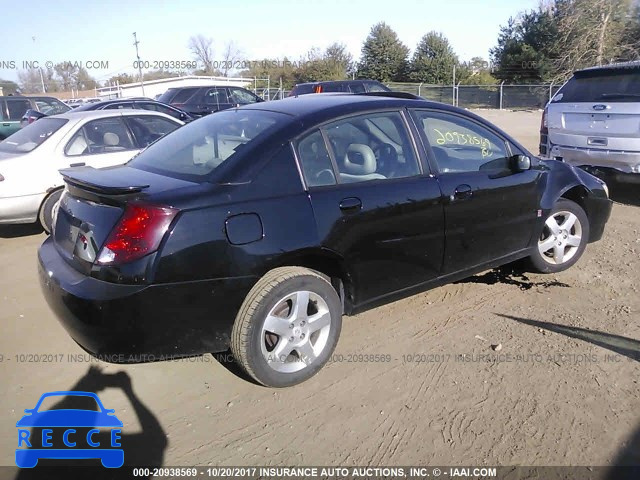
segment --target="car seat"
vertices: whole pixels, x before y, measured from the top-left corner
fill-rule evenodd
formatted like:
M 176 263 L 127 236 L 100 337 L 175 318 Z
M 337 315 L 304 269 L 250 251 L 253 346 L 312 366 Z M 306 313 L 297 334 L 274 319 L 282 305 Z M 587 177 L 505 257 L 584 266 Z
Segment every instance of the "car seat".
M 378 179 L 385 179 L 386 177 L 376 172 L 377 168 L 377 163 L 375 155 L 373 151 L 368 145 L 360 144 L 350 144 L 342 161 L 340 177 L 341 181 L 345 183 L 350 183 Z

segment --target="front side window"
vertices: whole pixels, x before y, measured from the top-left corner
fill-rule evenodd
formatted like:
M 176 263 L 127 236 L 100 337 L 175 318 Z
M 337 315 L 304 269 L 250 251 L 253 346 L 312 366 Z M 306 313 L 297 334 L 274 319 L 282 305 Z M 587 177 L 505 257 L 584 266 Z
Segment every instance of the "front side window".
M 13 99 L 9 98 L 7 101 L 8 112 L 10 121 L 20 121 L 22 117 L 26 112 L 27 110 L 31 108 L 31 104 L 29 100 L 23 99 Z
M 204 181 L 210 175 L 222 164 L 230 160 L 243 151 L 250 151 L 252 146 L 258 144 L 276 128 L 289 119 L 288 115 L 264 111 L 225 110 L 190 123 L 154 143 L 129 162 L 130 166 L 152 172 L 196 182 Z M 251 154 L 246 157 L 250 161 Z
M 51 99 L 45 98 L 36 98 L 35 101 L 39 111 L 47 115 L 54 115 L 64 113 L 72 109 L 60 101 L 56 99 L 52 98 Z
M 485 127 L 460 116 L 437 112 L 427 111 L 415 111 L 414 114 L 418 125 L 424 133 L 432 149 L 440 173 L 457 172 L 471 172 L 485 170 L 509 170 L 509 161 L 506 144 L 501 138 Z
M 420 174 L 420 170 L 413 146 L 401 115 L 397 112 L 377 112 L 357 116 L 335 122 L 324 127 L 335 157 L 341 183 L 349 183 L 373 180 L 407 177 Z
M 13 153 L 26 153 L 33 150 L 43 143 L 59 130 L 69 120 L 56 118 L 44 118 L 26 126 L 0 143 L 0 152 Z
M 230 92 L 233 103 L 242 104 L 248 104 L 256 102 L 256 98 L 252 93 L 242 89 L 238 88 L 230 88 Z
M 139 116 L 130 116 L 126 117 L 126 121 L 131 129 L 137 141 L 139 147 L 143 148 L 147 146 L 181 126 L 174 121 L 155 115 L 141 115 Z
M 118 117 L 111 117 L 92 121 L 81 127 L 67 144 L 65 148 L 66 155 L 71 156 L 90 154 L 95 154 L 108 153 L 136 149 L 133 143 L 127 128 L 122 119 Z

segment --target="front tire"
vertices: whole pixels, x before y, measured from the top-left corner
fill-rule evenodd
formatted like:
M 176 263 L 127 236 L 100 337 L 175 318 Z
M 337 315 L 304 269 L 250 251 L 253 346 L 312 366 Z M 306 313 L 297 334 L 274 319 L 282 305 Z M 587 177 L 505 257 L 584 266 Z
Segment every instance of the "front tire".
M 46 197 L 41 206 L 38 216 L 38 220 L 40 224 L 46 233 L 50 234 L 52 228 L 54 209 L 61 197 L 63 190 L 59 189 L 52 192 Z
M 546 219 L 538 236 L 534 253 L 528 258 L 531 269 L 540 273 L 556 273 L 566 270 L 576 263 L 582 255 L 587 245 L 590 233 L 588 217 L 580 205 L 567 199 L 560 198 Z
M 245 299 L 237 315 L 232 331 L 231 350 L 237 363 L 254 379 L 260 384 L 271 387 L 288 387 L 303 382 L 314 375 L 326 364 L 334 350 L 341 330 L 342 314 L 340 299 L 332 285 L 318 273 L 302 267 L 280 267 L 269 272 L 257 282 Z

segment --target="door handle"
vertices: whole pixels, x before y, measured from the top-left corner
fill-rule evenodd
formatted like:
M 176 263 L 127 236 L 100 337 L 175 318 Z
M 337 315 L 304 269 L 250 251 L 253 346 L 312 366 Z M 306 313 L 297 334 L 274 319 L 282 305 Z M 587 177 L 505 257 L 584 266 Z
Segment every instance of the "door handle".
M 354 212 L 360 210 L 362 207 L 362 203 L 360 199 L 355 197 L 348 197 L 340 201 L 339 208 L 344 212 Z
M 456 187 L 454 191 L 453 195 L 451 195 L 451 201 L 469 199 L 473 194 L 471 186 L 464 184 Z
M 3 126 L 7 127 L 12 125 L 9 123 L 3 123 Z
M 70 167 L 79 167 L 86 166 L 85 162 L 80 162 L 78 163 L 73 163 L 68 166 Z

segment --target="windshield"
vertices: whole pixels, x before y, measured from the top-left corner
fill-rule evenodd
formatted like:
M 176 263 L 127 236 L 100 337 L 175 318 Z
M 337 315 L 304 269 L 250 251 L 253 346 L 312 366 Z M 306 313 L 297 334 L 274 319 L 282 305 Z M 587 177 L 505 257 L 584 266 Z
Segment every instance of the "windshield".
M 577 73 L 558 93 L 552 101 L 566 103 L 609 101 L 622 102 L 638 102 L 640 97 L 640 69 L 621 69 L 619 70 L 605 70 Z
M 156 142 L 131 160 L 128 165 L 140 169 L 190 181 L 201 182 L 219 166 L 242 150 L 246 150 L 250 144 L 264 138 L 279 125 L 286 121 L 288 115 L 267 111 L 235 109 L 212 114 L 180 128 Z
M 63 126 L 69 120 L 57 118 L 43 118 L 33 123 L 26 126 L 9 137 L 0 143 L 0 152 L 13 153 L 27 153 L 32 151 L 42 144 Z

